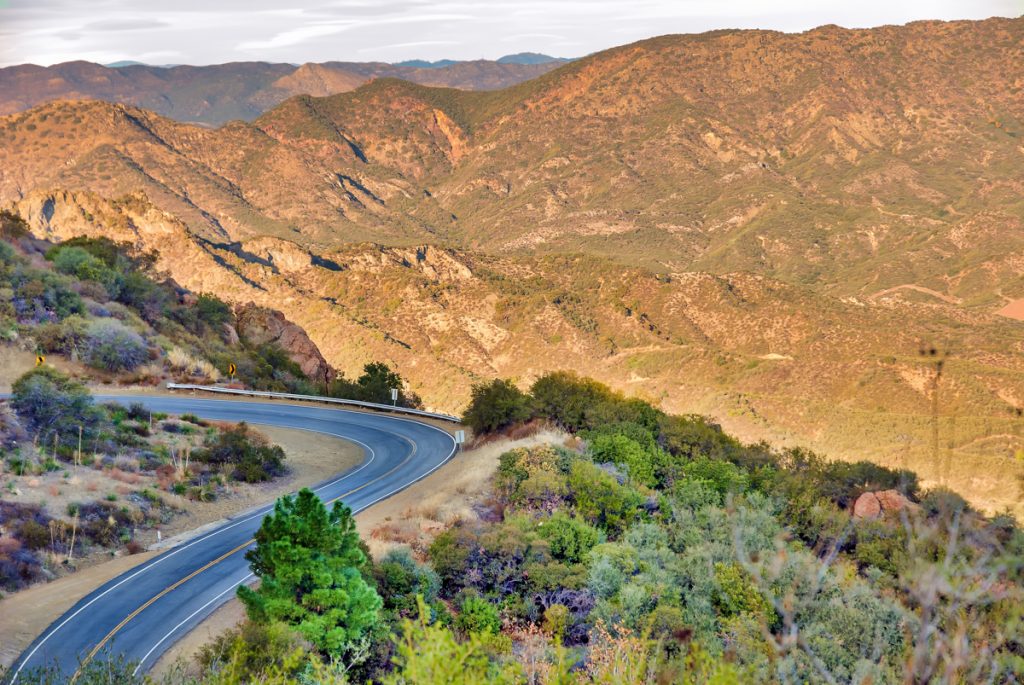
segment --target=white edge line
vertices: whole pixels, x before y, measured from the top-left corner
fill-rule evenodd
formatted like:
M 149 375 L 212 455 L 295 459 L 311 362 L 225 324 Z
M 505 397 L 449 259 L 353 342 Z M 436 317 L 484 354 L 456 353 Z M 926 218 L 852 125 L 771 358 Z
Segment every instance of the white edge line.
M 254 577 L 254 574 L 250 572 L 237 583 L 233 583 L 226 589 L 210 600 L 183 620 L 157 642 L 153 646 L 141 659 L 131 675 L 137 675 L 145 662 L 152 654 L 165 640 L 200 613 L 218 600 L 226 594 L 235 590 L 250 578 Z
M 200 537 L 162 553 L 150 563 L 139 569 L 95 597 L 74 612 L 58 625 L 47 632 L 29 653 L 24 657 L 11 678 L 11 685 L 15 682 L 26 664 L 30 661 L 36 652 L 57 632 L 84 610 L 120 586 L 154 567 L 178 553 L 192 546 L 210 539 L 216 535 L 259 517 L 265 516 L 267 512 L 259 512 L 238 520 Z M 337 434 L 324 431 L 313 431 L 354 442 L 369 451 L 370 458 L 356 469 L 346 473 L 333 480 L 319 486 L 316 491 L 322 490 L 356 474 L 370 465 L 375 460 L 375 452 L 365 443 Z
M 144 655 L 132 674 L 137 675 L 145 662 L 160 645 L 198 614 L 232 590 L 245 583 L 248 579 L 253 577 L 254 573 L 249 573 L 237 583 L 222 592 L 202 606 L 181 622 L 165 635 Z M 451 460 L 457 450 L 457 442 L 452 450 L 444 460 L 422 475 L 402 486 L 354 510 L 353 515 L 360 513 L 401 490 L 408 488 L 427 477 Z M 446 435 L 450 435 L 445 431 L 437 429 Z M 184 637 L 182 634 L 175 642 Z M 417 446 L 413 445 L 414 451 Z
M 49 638 L 84 610 L 121 585 L 127 582 L 181 551 L 261 515 L 256 513 L 166 552 L 157 557 L 154 561 L 133 573 L 95 597 L 73 613 L 46 634 L 21 661 L 17 669 L 12 675 L 10 682 L 13 685 L 26 665 Z M 453 442 L 452 450 L 445 459 L 417 478 L 397 488 L 369 503 L 352 513 L 358 513 L 425 478 L 449 461 L 457 451 L 458 445 L 452 435 L 445 430 L 424 422 L 403 417 L 387 416 L 384 420 L 403 421 L 426 427 L 441 433 Z M 375 458 L 375 452 L 366 444 L 338 434 L 310 429 L 299 429 L 329 435 L 350 441 L 360 445 L 370 452 L 371 457 L 358 468 L 318 487 L 317 492 L 355 474 L 367 467 Z M 311 407 L 315 409 L 361 415 L 365 416 L 368 413 L 329 407 Z M 222 400 L 202 397 L 202 401 L 231 403 L 238 404 L 239 400 Z M 147 396 L 154 399 L 174 399 L 161 396 Z M 302 405 L 290 405 L 302 409 L 309 408 Z

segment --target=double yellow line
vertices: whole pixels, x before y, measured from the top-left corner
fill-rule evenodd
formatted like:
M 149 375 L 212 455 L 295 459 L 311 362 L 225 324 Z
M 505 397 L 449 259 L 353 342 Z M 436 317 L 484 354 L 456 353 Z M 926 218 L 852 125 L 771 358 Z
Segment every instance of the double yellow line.
M 254 543 L 255 539 L 250 539 L 187 575 L 159 592 L 129 614 L 102 639 L 81 662 L 69 682 L 74 683 L 81 675 L 82 671 L 114 636 L 143 611 L 164 596 L 198 575 Z M 402 462 L 383 474 L 355 488 L 325 502 L 328 505 L 353 494 L 389 476 L 404 466 L 413 458 L 417 450 L 416 444 L 399 435 L 413 446 L 409 454 Z

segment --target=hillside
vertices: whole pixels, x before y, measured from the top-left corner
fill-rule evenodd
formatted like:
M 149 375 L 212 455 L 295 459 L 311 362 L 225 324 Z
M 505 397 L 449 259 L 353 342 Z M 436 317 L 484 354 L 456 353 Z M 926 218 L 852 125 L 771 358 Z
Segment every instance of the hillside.
M 662 403 L 671 411 L 711 413 L 744 437 L 813 445 L 836 455 L 913 467 L 929 482 L 951 481 L 985 507 L 1018 506 L 1013 455 L 1022 448 L 1018 412 L 1024 405 L 1024 351 L 1012 303 L 1024 299 L 1024 178 L 1019 174 L 1024 157 L 1024 19 L 921 24 L 856 31 L 825 27 L 799 35 L 747 30 L 661 37 L 596 54 L 505 90 L 478 92 L 433 88 L 388 78 L 330 97 L 295 96 L 253 120 L 211 129 L 181 124 L 136 107 L 95 102 L 53 103 L 0 119 L 0 204 L 16 207 L 39 236 L 110 235 L 160 252 L 160 266 L 189 288 L 276 307 L 307 330 L 330 362 L 349 373 L 375 358 L 395 363 L 429 405 L 459 410 L 474 378 L 509 375 L 525 383 L 554 368 L 573 368 Z M 938 445 L 933 439 L 931 405 L 934 357 L 919 353 L 932 347 L 948 357 L 940 386 Z
M 442 68 L 421 68 L 380 63 L 312 63 L 300 65 L 254 62 L 201 66 L 161 67 L 135 63 L 107 66 L 81 61 L 58 64 L 49 67 L 27 64 L 0 69 L 0 114 L 16 113 L 50 101 L 95 99 L 139 106 L 176 120 L 218 125 L 233 119 L 250 120 L 291 96 L 303 94 L 322 96 L 350 91 L 376 77 L 395 77 L 429 85 L 462 88 L 474 90 L 502 88 L 537 76 L 556 67 L 563 60 L 523 63 L 480 60 L 468 62 L 455 62 Z

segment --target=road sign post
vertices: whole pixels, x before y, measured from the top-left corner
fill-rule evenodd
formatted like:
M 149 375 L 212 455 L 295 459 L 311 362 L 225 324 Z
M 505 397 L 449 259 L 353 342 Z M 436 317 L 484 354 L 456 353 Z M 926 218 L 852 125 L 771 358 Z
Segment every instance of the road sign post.
M 232 363 L 228 363 L 228 372 L 231 380 L 233 381 L 237 370 L 236 364 Z
M 46 363 L 46 359 L 45 355 L 41 354 L 36 354 L 36 367 L 41 367 Z
M 393 403 L 393 407 L 397 405 L 398 393 L 399 392 L 397 388 L 392 388 L 391 391 L 391 398 Z

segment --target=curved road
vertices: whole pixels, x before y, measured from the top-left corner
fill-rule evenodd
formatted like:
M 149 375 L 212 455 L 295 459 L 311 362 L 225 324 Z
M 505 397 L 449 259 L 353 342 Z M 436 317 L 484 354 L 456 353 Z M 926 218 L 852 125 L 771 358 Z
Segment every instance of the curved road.
M 9 672 L 13 681 L 24 671 L 57 665 L 66 677 L 74 674 L 80 659 L 109 654 L 122 654 L 139 663 L 139 670 L 148 670 L 171 645 L 234 595 L 235 587 L 252 578 L 244 555 L 264 515 L 272 509 L 272 504 L 229 520 L 221 526 L 172 549 L 106 583 L 80 601 L 53 624 L 28 647 Z M 190 412 L 205 418 L 304 429 L 344 438 L 362 447 L 365 460 L 358 466 L 312 489 L 326 502 L 340 499 L 356 513 L 412 484 L 443 465 L 456 451 L 455 441 L 449 434 L 434 426 L 392 416 L 300 405 L 170 397 L 99 397 L 96 401 L 141 402 L 154 411 L 178 414 Z

